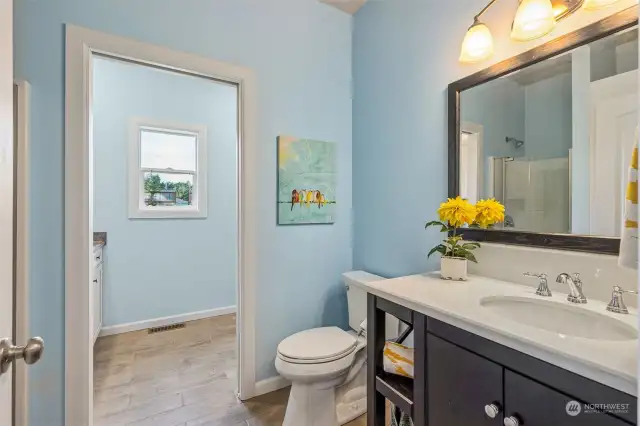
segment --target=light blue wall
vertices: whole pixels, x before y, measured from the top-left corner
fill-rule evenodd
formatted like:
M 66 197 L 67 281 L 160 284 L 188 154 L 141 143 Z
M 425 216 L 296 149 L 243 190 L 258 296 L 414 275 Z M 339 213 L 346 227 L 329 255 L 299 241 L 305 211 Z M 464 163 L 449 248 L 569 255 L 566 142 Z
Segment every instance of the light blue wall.
M 385 276 L 397 276 L 421 272 L 436 267 L 436 257 L 427 262 L 428 248 L 439 240 L 440 234 L 435 231 L 427 232 L 423 229 L 426 221 L 434 219 L 436 210 L 447 194 L 447 131 L 446 86 L 471 71 L 458 63 L 460 44 L 476 12 L 486 5 L 485 0 L 453 0 L 445 2 L 418 0 L 395 0 L 391 1 L 369 1 L 355 16 L 353 62 L 355 86 L 354 109 L 353 170 L 355 225 L 354 267 Z
M 483 157 L 493 156 L 526 157 L 531 160 L 567 157 L 572 141 L 572 102 L 571 73 L 564 73 L 522 86 L 509 78 L 501 78 L 465 91 L 461 93 L 461 117 L 463 122 L 472 122 L 483 126 Z M 516 149 L 514 143 L 505 143 L 506 136 L 525 141 L 525 145 Z
M 483 183 L 479 197 L 484 198 L 493 192 L 490 163 L 487 157 L 522 157 L 526 154 L 523 146 L 517 148 L 514 142 L 506 143 L 507 137 L 525 140 L 525 88 L 509 78 L 500 78 L 462 92 L 460 96 L 460 111 L 463 127 L 465 122 L 481 125 L 483 129 L 482 154 L 483 174 Z
M 259 192 L 265 195 L 257 236 L 257 319 L 256 348 L 257 376 L 259 380 L 275 375 L 273 361 L 277 345 L 282 338 L 296 331 L 322 324 L 347 325 L 346 297 L 341 281 L 341 273 L 352 268 L 351 167 L 352 110 L 351 91 L 351 17 L 314 0 L 193 0 L 188 2 L 169 0 L 73 0 L 39 1 L 17 0 L 15 6 L 15 76 L 28 80 L 32 86 L 32 126 L 31 179 L 34 183 L 31 194 L 31 290 L 30 310 L 31 334 L 43 336 L 48 343 L 46 357 L 30 370 L 30 426 L 59 426 L 63 425 L 64 375 L 64 252 L 63 234 L 64 130 L 64 23 L 79 25 L 252 68 L 256 72 L 258 88 L 257 157 L 262 159 L 256 173 Z M 335 226 L 276 227 L 276 136 L 280 133 L 338 142 L 338 216 Z M 376 209 L 385 201 L 373 198 L 370 208 Z M 440 109 L 434 112 L 444 121 L 444 112 Z M 445 160 L 443 149 L 437 161 Z
M 462 92 L 460 96 L 462 122 L 472 122 L 483 126 L 483 157 L 493 156 L 498 157 L 520 157 L 525 155 L 523 147 L 516 148 L 514 143 L 506 143 L 506 136 L 521 140 L 525 140 L 525 89 L 517 83 L 507 78 L 501 78 Z
M 527 85 L 525 91 L 525 150 L 528 160 L 536 160 L 562 157 L 567 158 L 572 142 L 572 78 L 571 73 L 564 73 Z
M 105 252 L 103 295 L 103 325 L 108 326 L 236 305 L 237 202 L 236 189 L 237 94 L 234 86 L 114 60 L 98 58 L 94 62 L 93 110 L 94 116 L 94 229 L 108 232 L 108 245 Z M 132 220 L 128 218 L 127 192 L 128 188 L 128 154 L 131 122 L 132 118 L 143 118 L 161 122 L 206 127 L 208 154 L 208 215 L 207 219 Z

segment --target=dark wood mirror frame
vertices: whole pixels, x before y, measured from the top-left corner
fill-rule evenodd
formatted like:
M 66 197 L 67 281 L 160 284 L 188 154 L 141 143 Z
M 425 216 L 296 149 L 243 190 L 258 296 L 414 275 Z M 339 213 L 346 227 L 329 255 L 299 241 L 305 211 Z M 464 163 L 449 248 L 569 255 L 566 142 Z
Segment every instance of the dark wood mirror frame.
M 448 87 L 448 197 L 456 197 L 459 193 L 460 111 L 460 92 L 490 81 L 584 45 L 632 27 L 638 25 L 638 6 L 633 6 L 590 25 L 555 39 L 535 48 L 513 57 L 452 83 Z M 520 245 L 617 255 L 619 252 L 620 238 L 564 234 L 542 233 L 519 231 L 485 230 L 474 228 L 464 228 L 459 231 L 468 240 Z

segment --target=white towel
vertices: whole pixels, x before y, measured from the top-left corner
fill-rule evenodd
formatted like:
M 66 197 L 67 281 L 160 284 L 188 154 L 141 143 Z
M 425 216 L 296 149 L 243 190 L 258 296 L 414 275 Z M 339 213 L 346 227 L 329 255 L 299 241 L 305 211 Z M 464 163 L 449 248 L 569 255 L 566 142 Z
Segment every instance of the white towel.
M 414 350 L 406 346 L 392 342 L 386 342 L 383 351 L 383 368 L 385 372 L 412 378 L 414 377 Z
M 628 178 L 625 200 L 624 224 L 622 224 L 620 250 L 619 255 L 619 265 L 628 268 L 638 269 L 638 131 L 636 128 L 636 140 L 633 151 L 631 163 L 629 167 Z

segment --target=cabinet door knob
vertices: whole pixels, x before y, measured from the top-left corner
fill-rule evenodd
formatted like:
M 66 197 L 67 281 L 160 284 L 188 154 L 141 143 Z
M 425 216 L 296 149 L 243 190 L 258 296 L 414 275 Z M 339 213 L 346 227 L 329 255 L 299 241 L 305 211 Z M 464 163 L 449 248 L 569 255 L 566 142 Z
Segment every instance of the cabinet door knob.
M 520 420 L 516 417 L 514 416 L 504 417 L 504 426 L 519 426 L 521 425 Z
M 484 409 L 487 416 L 492 419 L 496 418 L 496 417 L 500 412 L 500 408 L 496 403 L 492 403 L 492 404 L 485 405 Z

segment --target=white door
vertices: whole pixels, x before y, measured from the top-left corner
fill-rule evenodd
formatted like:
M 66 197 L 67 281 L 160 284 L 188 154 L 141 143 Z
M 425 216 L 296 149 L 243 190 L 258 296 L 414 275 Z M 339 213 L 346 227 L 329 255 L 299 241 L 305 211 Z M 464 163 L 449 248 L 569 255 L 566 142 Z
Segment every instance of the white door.
M 13 78 L 12 27 L 12 0 L 0 0 L 0 201 L 0 274 L 0 426 L 24 426 L 28 423 L 26 419 L 26 405 L 27 395 L 25 367 L 23 363 L 32 364 L 39 360 L 43 350 L 42 338 L 27 339 L 25 315 L 26 297 L 25 293 L 27 264 L 27 231 L 28 211 L 26 204 L 28 197 L 26 189 L 28 183 L 26 165 L 27 134 L 28 122 L 26 111 L 27 84 L 23 82 L 18 86 L 14 86 Z M 25 346 L 14 346 L 16 338 Z M 15 163 L 19 156 L 21 167 L 17 167 Z M 16 314 L 23 314 L 17 321 Z M 17 305 L 19 312 L 13 312 Z M 16 369 L 16 360 L 20 368 Z
M 12 0 L 0 0 L 0 201 L 0 235 L 0 339 L 6 337 L 13 338 L 13 202 L 13 137 L 13 36 L 12 21 L 13 17 Z M 0 425 L 11 425 L 13 412 L 12 394 L 13 395 L 11 370 L 4 374 L 0 374 Z
M 612 236 L 620 236 L 621 225 L 624 212 L 624 193 L 626 186 L 627 173 L 631 158 L 637 124 L 638 111 L 637 96 L 638 91 L 637 80 L 637 71 L 633 71 L 592 83 L 592 106 L 591 155 L 592 161 L 590 209 L 590 230 L 592 235 Z
M 13 66 L 12 33 L 12 0 L 0 0 L 0 201 L 0 257 L 0 338 L 13 338 L 13 202 L 13 145 Z M 9 370 L 6 374 L 0 374 L 0 425 L 11 425 L 13 412 L 12 401 L 12 374 Z

